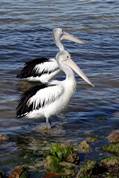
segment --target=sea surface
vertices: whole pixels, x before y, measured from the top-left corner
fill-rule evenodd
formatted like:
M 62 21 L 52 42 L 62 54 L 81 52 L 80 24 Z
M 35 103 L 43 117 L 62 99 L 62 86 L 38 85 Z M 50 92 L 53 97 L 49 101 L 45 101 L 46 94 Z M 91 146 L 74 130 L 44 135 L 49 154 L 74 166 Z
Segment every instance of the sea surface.
M 71 142 L 77 144 L 87 136 L 96 135 L 102 139 L 97 145 L 97 149 L 88 157 L 97 158 L 105 153 L 100 152 L 99 148 L 101 144 L 107 142 L 106 138 L 111 131 L 119 128 L 119 0 L 79 0 L 75 1 L 71 0 L 27 0 L 0 0 L 0 134 L 4 134 L 10 137 L 8 141 L 0 143 L 0 168 L 6 171 L 8 171 L 17 165 L 27 163 L 31 164 L 33 162 L 32 157 L 33 152 L 38 149 L 40 151 L 34 156 L 39 157 L 41 152 L 46 149 L 46 145 L 55 142 Z M 44 123 L 45 119 L 37 120 L 24 120 L 16 118 L 16 108 L 19 99 L 24 89 L 28 88 L 28 84 L 16 78 L 17 73 L 21 70 L 25 62 L 38 57 L 54 57 L 58 51 L 53 39 L 52 30 L 57 27 L 61 27 L 64 30 L 88 42 L 82 46 L 71 42 L 64 42 L 65 48 L 71 53 L 72 57 L 75 61 L 95 85 L 94 89 L 89 86 L 78 77 L 76 75 L 77 85 L 77 90 L 65 112 L 58 116 L 54 116 L 51 120 L 56 128 L 48 134 L 41 132 L 37 127 Z M 60 75 L 59 79 L 61 79 L 63 74 Z

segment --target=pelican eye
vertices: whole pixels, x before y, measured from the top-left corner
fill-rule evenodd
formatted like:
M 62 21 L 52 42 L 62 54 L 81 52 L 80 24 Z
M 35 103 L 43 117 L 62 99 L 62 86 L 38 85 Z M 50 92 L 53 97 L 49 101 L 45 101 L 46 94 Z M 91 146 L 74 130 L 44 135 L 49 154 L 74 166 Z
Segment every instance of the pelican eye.
M 67 55 L 64 61 L 67 61 L 69 59 L 69 55 L 68 57 Z

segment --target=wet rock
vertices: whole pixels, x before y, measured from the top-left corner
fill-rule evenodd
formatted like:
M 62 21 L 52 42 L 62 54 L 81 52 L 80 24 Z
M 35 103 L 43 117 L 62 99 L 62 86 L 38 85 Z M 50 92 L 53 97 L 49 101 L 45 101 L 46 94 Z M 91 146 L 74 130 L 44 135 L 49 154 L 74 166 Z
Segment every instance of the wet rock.
M 96 137 L 87 137 L 86 140 L 88 143 L 93 143 L 97 141 L 99 139 Z
M 112 153 L 119 156 L 119 143 L 113 143 L 103 146 L 103 151 L 107 152 Z
M 7 135 L 1 134 L 0 135 L 0 143 L 8 140 L 9 138 Z
M 80 162 L 79 154 L 76 152 L 73 153 L 68 155 L 66 159 L 67 162 L 72 163 L 78 165 Z
M 65 131 L 61 125 L 55 126 L 55 124 L 50 126 L 52 127 L 51 128 L 47 128 L 47 127 L 46 123 L 41 123 L 40 125 L 35 127 L 34 129 L 33 127 L 33 131 L 38 132 L 36 133 L 40 133 L 47 136 L 47 135 L 51 136 L 55 136 L 64 135 L 65 133 Z
M 119 143 L 119 130 L 115 130 L 113 131 L 109 134 L 107 138 L 109 142 L 114 143 Z
M 94 170 L 96 165 L 96 161 L 90 160 L 87 161 L 81 166 L 79 171 L 76 177 L 77 178 L 91 178 L 91 177 L 93 174 L 93 170 Z
M 47 175 L 43 178 L 60 178 L 61 176 L 59 174 L 53 173 L 47 173 Z
M 112 156 L 112 157 L 105 158 L 100 161 L 100 166 L 101 166 L 107 169 L 108 172 L 111 173 L 116 176 L 117 175 L 119 174 L 119 157 Z
M 75 176 L 76 172 L 74 167 L 72 168 L 67 167 L 65 166 L 63 170 L 64 174 L 62 175 L 61 173 L 62 177 L 71 178 Z
M 29 178 L 28 172 L 26 168 L 22 166 L 16 166 L 12 171 L 9 177 L 7 178 Z
M 91 151 L 91 148 L 89 144 L 85 139 L 84 141 L 80 142 L 79 147 L 79 151 L 85 153 L 87 153 Z
M 57 157 L 50 155 L 48 156 L 47 156 L 44 162 L 44 166 L 46 169 L 47 170 L 55 173 L 60 171 L 61 170 L 61 166 L 59 164 L 59 159 Z

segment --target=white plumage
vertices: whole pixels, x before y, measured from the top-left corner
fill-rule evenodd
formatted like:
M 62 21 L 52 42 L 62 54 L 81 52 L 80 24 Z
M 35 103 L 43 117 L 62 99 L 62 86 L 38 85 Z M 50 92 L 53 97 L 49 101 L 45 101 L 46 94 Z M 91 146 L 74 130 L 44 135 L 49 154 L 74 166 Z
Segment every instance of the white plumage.
M 37 86 L 31 89 L 24 95 L 19 104 L 17 108 L 17 116 L 21 117 L 24 116 L 27 118 L 36 118 L 45 117 L 46 119 L 47 126 L 50 127 L 50 125 L 48 119 L 49 117 L 58 113 L 64 109 L 67 105 L 74 92 L 76 87 L 76 83 L 74 75 L 73 70 L 89 84 L 93 86 L 93 85 L 86 76 L 81 70 L 71 59 L 71 58 L 70 54 L 66 51 L 61 51 L 63 52 L 59 52 L 56 57 L 58 66 L 59 66 L 60 70 L 62 70 L 66 75 L 66 79 L 62 81 L 53 81 L 48 84 L 49 85 Z
M 41 63 L 42 64 L 37 64 L 34 69 L 35 71 L 39 73 L 40 72 L 45 72 L 50 73 L 48 72 L 53 71 L 57 68 L 59 68 L 59 67 L 55 59 L 51 58 L 50 60 L 49 58 L 49 62 Z
M 59 73 L 60 70 L 58 65 L 55 59 L 51 58 L 50 60 L 49 58 L 49 61 L 38 64 L 34 67 L 33 71 L 35 74 L 35 76 L 31 76 L 27 77 L 27 80 L 30 81 L 40 81 L 42 83 L 48 83 L 48 81 L 50 81 L 55 75 Z
M 42 107 L 50 104 L 48 103 L 51 103 L 58 99 L 59 97 L 60 99 L 60 97 L 64 91 L 64 87 L 63 89 L 62 85 L 58 84 L 60 85 L 51 86 L 53 85 L 50 86 L 50 85 L 47 87 L 38 91 L 33 97 L 28 100 L 27 104 L 29 105 L 33 104 L 33 109 L 36 110 L 36 109 L 39 105 L 40 103 L 41 107 L 42 108 L 44 108 Z

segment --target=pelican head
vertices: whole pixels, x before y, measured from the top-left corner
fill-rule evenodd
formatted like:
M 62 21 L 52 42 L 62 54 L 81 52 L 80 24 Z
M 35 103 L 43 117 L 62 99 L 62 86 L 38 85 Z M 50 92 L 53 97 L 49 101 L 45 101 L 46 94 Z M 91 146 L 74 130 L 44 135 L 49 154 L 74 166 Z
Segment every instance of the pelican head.
M 63 40 L 67 40 L 75 42 L 75 43 L 84 44 L 85 42 L 74 36 L 64 31 L 60 28 L 56 28 L 53 30 L 53 34 L 55 42 L 57 46 L 60 50 L 61 51 L 65 50 L 64 49 L 64 47 L 61 42 Z
M 90 85 L 94 87 L 94 85 L 92 83 L 84 73 L 75 62 L 71 59 L 71 55 L 65 50 L 60 52 L 59 52 L 56 57 L 58 63 L 60 68 L 65 72 L 67 71 L 65 71 L 66 67 L 67 67 L 71 69 L 79 76 L 86 82 Z

